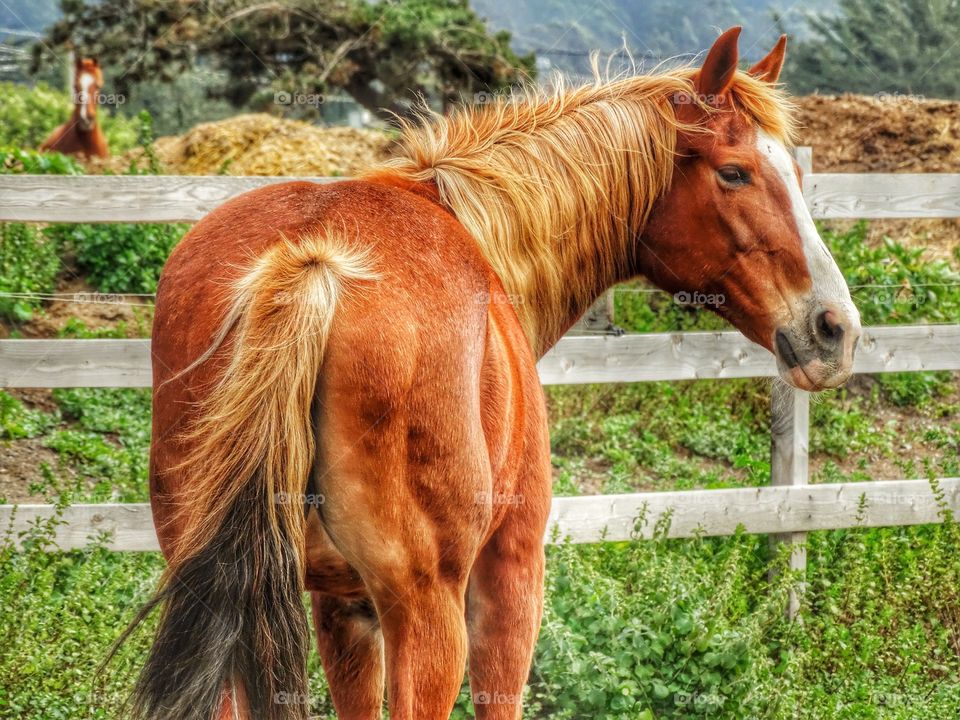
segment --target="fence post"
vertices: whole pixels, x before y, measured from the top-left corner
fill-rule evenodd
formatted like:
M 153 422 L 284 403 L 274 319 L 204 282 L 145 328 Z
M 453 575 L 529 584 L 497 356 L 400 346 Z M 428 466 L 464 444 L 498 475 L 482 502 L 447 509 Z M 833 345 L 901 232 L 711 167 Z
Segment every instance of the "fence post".
M 800 486 L 808 484 L 809 475 L 808 454 L 809 420 L 809 394 L 791 387 L 782 382 L 774 381 L 771 399 L 771 486 Z M 806 532 L 794 532 L 772 535 L 771 544 L 774 549 L 782 542 L 791 546 L 789 567 L 802 573 L 806 571 Z M 804 586 L 802 581 L 795 590 L 791 590 L 786 613 L 792 621 L 796 616 Z
M 808 146 L 799 146 L 794 149 L 794 157 L 804 174 L 808 174 L 813 172 L 812 153 L 812 147 Z
M 609 289 L 600 296 L 587 310 L 584 314 L 573 326 L 570 330 L 571 334 L 580 335 L 615 332 L 614 317 L 614 289 Z

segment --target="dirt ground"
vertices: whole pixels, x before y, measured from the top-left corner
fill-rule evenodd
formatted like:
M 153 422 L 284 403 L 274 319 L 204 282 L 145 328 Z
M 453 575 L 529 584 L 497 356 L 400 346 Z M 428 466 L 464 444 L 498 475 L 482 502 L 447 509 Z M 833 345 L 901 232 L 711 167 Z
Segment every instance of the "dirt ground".
M 813 172 L 947 173 L 960 171 L 960 102 L 923 99 L 907 96 L 812 95 L 798 98 L 799 144 L 813 146 Z
M 867 96 L 849 95 L 812 95 L 797 98 L 799 128 L 798 145 L 811 146 L 813 150 L 813 171 L 819 173 L 960 173 L 960 101 L 923 100 L 917 96 L 894 95 Z M 960 220 L 922 220 L 871 221 L 867 240 L 872 246 L 888 236 L 913 247 L 924 247 L 927 259 L 948 259 L 960 243 Z M 833 222 L 839 228 L 850 223 Z

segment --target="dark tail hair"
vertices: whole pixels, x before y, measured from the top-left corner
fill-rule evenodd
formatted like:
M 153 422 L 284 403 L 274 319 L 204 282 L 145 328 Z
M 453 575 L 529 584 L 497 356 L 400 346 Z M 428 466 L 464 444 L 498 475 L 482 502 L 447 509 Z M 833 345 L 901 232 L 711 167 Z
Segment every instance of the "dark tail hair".
M 117 645 L 156 607 L 162 608 L 155 639 L 130 700 L 133 716 L 153 720 L 210 720 L 220 709 L 226 688 L 241 686 L 252 717 L 265 720 L 302 720 L 307 718 L 307 675 L 308 626 L 303 604 L 304 532 L 304 493 L 313 461 L 315 444 L 311 416 L 316 383 L 338 298 L 353 282 L 374 279 L 366 255 L 348 247 L 344 241 L 323 236 L 279 243 L 235 284 L 224 323 L 210 350 L 187 370 L 209 358 L 233 329 L 229 364 L 219 384 L 212 389 L 186 439 L 193 449 L 178 471 L 203 480 L 193 484 L 190 497 L 183 499 L 184 529 L 157 592 L 139 614 Z

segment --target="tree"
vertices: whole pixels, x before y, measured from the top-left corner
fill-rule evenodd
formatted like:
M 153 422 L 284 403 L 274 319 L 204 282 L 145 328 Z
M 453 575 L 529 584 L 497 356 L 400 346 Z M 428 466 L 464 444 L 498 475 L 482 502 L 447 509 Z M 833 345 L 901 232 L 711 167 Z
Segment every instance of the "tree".
M 169 81 L 198 66 L 223 73 L 226 82 L 215 91 L 236 106 L 247 104 L 258 93 L 287 93 L 286 97 L 318 97 L 333 90 L 343 90 L 368 109 L 383 116 L 393 112 L 405 114 L 419 94 L 448 101 L 483 90 L 498 90 L 533 72 L 533 56 L 518 57 L 510 47 L 509 33 L 491 33 L 465 0 L 266 0 L 251 4 L 250 0 L 106 0 L 90 5 L 81 0 L 60 0 L 64 18 L 48 30 L 47 44 L 56 47 L 75 46 L 78 53 L 95 56 L 118 70 L 113 75 L 114 91 L 127 95 L 135 83 L 151 80 Z M 40 42 L 34 47 L 34 67 L 42 66 L 48 53 Z
M 785 79 L 794 91 L 804 93 L 813 91 L 906 94 L 951 98 L 960 96 L 960 2 L 956 0 L 840 0 L 840 13 L 834 16 L 810 15 L 807 20 L 813 37 L 790 51 Z

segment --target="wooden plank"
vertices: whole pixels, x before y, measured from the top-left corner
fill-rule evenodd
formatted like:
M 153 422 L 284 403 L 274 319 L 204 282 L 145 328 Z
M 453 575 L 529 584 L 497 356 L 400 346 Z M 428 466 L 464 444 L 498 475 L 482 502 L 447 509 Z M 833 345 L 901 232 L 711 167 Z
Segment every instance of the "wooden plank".
M 949 218 L 960 217 L 960 174 L 888 174 L 876 173 L 862 174 L 833 173 L 829 174 L 811 174 L 804 177 L 803 191 L 813 217 L 817 219 L 881 219 L 904 218 Z
M 55 542 L 60 549 L 67 550 L 83 548 L 101 532 L 108 532 L 112 536 L 106 547 L 120 551 L 158 551 L 159 547 L 153 525 L 150 504 L 105 504 L 75 505 L 67 507 L 56 529 Z M 54 516 L 54 506 L 26 504 L 17 506 L 0 505 L 0 532 L 5 532 L 11 527 L 15 536 Z
M 777 373 L 772 355 L 737 332 L 696 332 L 692 333 L 634 334 L 620 336 L 565 336 L 537 365 L 544 385 L 760 377 L 774 377 Z M 150 387 L 151 381 L 149 340 L 0 340 L 0 387 Z M 856 373 L 869 373 L 929 370 L 960 370 L 960 325 L 917 325 L 868 327 L 860 344 L 855 365 Z
M 774 382 L 771 395 L 771 485 L 775 487 L 803 487 L 809 483 L 809 419 L 810 397 L 808 393 L 793 388 L 781 382 Z M 790 546 L 789 568 L 802 573 L 806 570 L 806 534 L 798 531 L 770 536 L 774 550 L 780 542 Z M 802 582 L 798 587 L 791 589 L 786 613 L 791 620 L 799 613 L 800 599 L 804 587 Z
M 151 387 L 152 381 L 149 340 L 88 339 L 84 340 L 0 340 L 0 387 L 31 387 L 50 388 L 73 387 Z
M 871 373 L 952 370 L 960 370 L 960 324 L 954 325 L 902 325 L 876 326 L 865 328 L 855 357 L 854 372 L 862 374 Z
M 630 334 L 619 336 L 566 336 L 537 363 L 543 385 L 615 382 L 632 382 L 718 378 L 768 377 L 777 374 L 772 355 L 737 332 L 698 332 L 694 333 Z
M 53 222 L 195 222 L 211 210 L 234 196 L 258 187 L 295 180 L 304 180 L 323 183 L 336 181 L 344 178 L 316 178 L 205 176 L 66 176 L 0 175 L 0 221 Z
M 939 509 L 927 480 L 895 480 L 839 484 L 647 493 L 607 496 L 555 498 L 547 538 L 566 537 L 577 543 L 626 540 L 635 536 L 636 519 L 645 510 L 647 519 L 639 533 L 639 537 L 650 538 L 657 519 L 669 512 L 672 518 L 666 537 L 677 538 L 732 535 L 740 524 L 750 534 L 790 533 L 856 527 L 904 526 L 940 522 Z M 939 480 L 948 504 L 956 513 L 960 508 L 960 477 Z M 861 496 L 867 501 L 862 522 L 858 524 L 857 517 Z
M 299 179 L 321 182 L 333 182 L 344 178 L 300 178 L 233 176 L 58 176 L 0 175 L 0 221 L 61 222 L 193 222 L 229 198 L 256 187 Z M 880 218 L 960 218 L 960 174 L 815 174 L 811 173 L 804 176 L 804 192 L 814 217 L 819 219 Z
M 759 377 L 772 377 L 778 375 L 772 355 L 737 332 L 694 332 L 696 333 L 630 334 L 619 337 L 565 337 L 539 361 L 538 367 L 543 384 L 567 384 Z M 960 369 L 960 325 L 874 326 L 866 329 L 857 353 L 855 372 L 864 373 Z
M 644 493 L 606 496 L 554 497 L 545 544 L 568 539 L 577 544 L 651 537 L 655 522 L 667 512 L 672 517 L 666 537 L 723 536 L 733 535 L 741 524 L 748 533 L 761 534 L 811 531 L 855 527 L 903 526 L 941 522 L 939 509 L 927 480 L 899 480 L 842 484 Z M 65 550 L 84 547 L 90 537 L 100 532 L 114 533 L 106 546 L 117 551 L 153 551 L 158 549 L 148 504 L 74 505 L 66 509 L 56 535 L 57 546 Z M 0 506 L 0 529 L 21 533 L 39 520 L 53 516 L 52 505 Z M 940 479 L 946 502 L 954 512 L 960 512 L 960 478 Z M 861 523 L 856 520 L 862 495 L 867 503 Z M 645 511 L 647 522 L 635 533 L 636 519 Z

